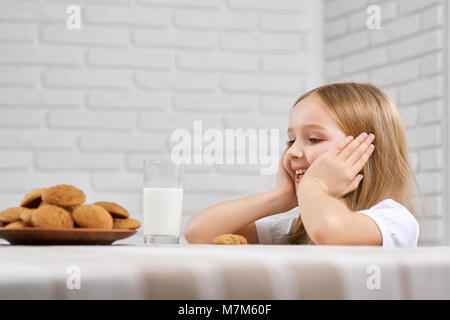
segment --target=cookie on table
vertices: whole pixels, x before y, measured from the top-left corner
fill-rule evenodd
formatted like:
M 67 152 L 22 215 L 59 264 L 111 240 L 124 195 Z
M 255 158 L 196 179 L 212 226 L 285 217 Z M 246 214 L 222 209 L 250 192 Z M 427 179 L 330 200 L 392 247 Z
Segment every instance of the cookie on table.
M 140 228 L 140 222 L 137 220 L 131 218 L 123 219 L 118 218 L 114 218 L 113 225 L 113 229 L 136 229 Z
M 95 202 L 94 204 L 102 207 L 110 213 L 113 218 L 129 218 L 129 214 L 127 210 L 121 206 L 113 202 L 99 201 L 101 202 Z
M 25 225 L 29 226 L 33 226 L 32 225 L 31 217 L 32 213 L 35 209 L 29 209 L 27 208 L 23 210 L 20 215 L 20 220 L 25 223 Z
M 113 229 L 113 219 L 107 210 L 100 206 L 92 204 L 87 204 L 85 205 L 78 206 L 73 209 L 72 215 L 76 225 L 82 228 Z
M 32 190 L 28 193 L 25 196 L 21 201 L 20 204 L 21 207 L 31 208 L 35 208 L 39 207 L 42 202 L 42 194 L 45 189 L 46 188 L 39 188 Z
M 59 229 L 64 228 L 74 228 L 74 222 L 72 217 L 70 213 L 66 210 L 60 207 L 52 205 L 46 205 L 32 211 L 31 218 L 31 222 L 34 227 L 43 228 L 55 228 Z
M 26 209 L 27 208 L 19 207 L 12 207 L 7 209 L 6 209 L 1 212 L 0 213 L 0 221 L 4 223 L 9 223 L 13 222 L 21 220 L 20 219 L 20 215 L 22 211 Z
M 27 227 L 23 221 L 16 221 L 11 223 L 10 223 L 5 226 L 5 228 L 23 228 Z
M 240 235 L 232 234 L 224 234 L 217 236 L 213 241 L 214 244 L 223 244 L 227 245 L 242 244 L 247 244 L 247 239 L 244 237 Z
M 72 207 L 82 205 L 85 201 L 85 196 L 84 192 L 77 188 L 71 185 L 62 184 L 56 185 L 45 189 L 42 193 L 42 199 L 45 203 L 62 207 Z

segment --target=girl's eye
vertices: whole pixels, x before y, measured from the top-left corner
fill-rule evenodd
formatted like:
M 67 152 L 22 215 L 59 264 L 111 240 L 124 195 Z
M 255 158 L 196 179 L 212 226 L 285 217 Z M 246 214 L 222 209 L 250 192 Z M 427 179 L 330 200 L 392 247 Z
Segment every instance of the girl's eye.
M 314 138 L 310 138 L 308 139 L 311 143 L 316 144 L 314 143 L 319 143 L 321 140 L 322 142 L 322 140 Z M 287 146 L 291 146 L 295 141 L 296 140 L 290 140 L 286 141 Z
M 309 141 L 312 143 L 317 143 L 321 141 L 320 139 L 313 138 L 309 138 Z

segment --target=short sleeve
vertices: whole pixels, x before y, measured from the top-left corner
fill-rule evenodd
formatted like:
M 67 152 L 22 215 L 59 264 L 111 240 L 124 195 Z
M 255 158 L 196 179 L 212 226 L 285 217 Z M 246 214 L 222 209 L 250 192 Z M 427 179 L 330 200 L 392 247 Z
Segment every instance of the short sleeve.
M 255 221 L 256 228 L 259 241 L 260 244 L 288 244 L 289 242 L 288 236 L 293 233 L 298 217 L 298 213 L 296 214 L 280 214 L 267 217 Z
M 359 211 L 359 212 L 368 216 L 373 220 L 374 220 L 381 232 L 382 236 L 382 247 L 416 247 L 417 245 L 419 234 L 419 226 L 415 218 L 408 209 L 391 199 L 386 199 L 369 209 Z

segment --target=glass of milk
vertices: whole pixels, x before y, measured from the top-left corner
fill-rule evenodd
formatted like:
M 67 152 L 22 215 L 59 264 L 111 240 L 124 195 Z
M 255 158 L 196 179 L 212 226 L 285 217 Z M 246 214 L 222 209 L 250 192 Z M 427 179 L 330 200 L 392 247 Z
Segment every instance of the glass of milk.
M 183 175 L 184 171 L 183 162 L 176 163 L 169 158 L 161 157 L 149 159 L 144 159 L 143 178 L 143 214 L 144 242 L 147 244 L 178 244 L 181 230 L 182 207 L 183 199 Z

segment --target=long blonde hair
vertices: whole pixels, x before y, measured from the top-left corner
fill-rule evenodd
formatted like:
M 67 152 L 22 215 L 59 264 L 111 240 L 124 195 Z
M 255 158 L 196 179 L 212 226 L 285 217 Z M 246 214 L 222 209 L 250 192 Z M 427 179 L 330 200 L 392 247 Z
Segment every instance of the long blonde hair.
M 353 211 L 357 211 L 370 208 L 385 199 L 390 198 L 406 207 L 411 213 L 415 214 L 414 201 L 421 198 L 420 189 L 409 161 L 407 151 L 406 137 L 400 115 L 394 103 L 378 88 L 372 84 L 347 82 L 330 84 L 312 90 L 298 98 L 294 105 L 312 94 L 317 95 L 324 103 L 330 115 L 346 136 L 351 135 L 355 137 L 363 132 L 374 133 L 375 139 L 373 143 L 375 147 L 374 151 L 362 170 L 363 179 L 354 191 L 344 197 L 348 208 Z M 293 234 L 289 236 L 289 243 L 294 244 L 305 244 L 309 242 L 309 237 L 299 214 Z

